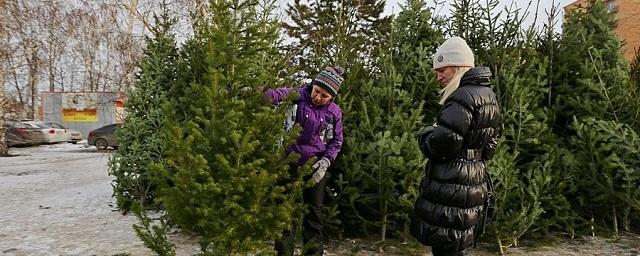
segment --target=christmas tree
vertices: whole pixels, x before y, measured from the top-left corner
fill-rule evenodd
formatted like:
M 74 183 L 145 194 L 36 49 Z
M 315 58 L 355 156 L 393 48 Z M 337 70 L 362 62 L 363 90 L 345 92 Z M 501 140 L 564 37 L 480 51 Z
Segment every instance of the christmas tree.
M 434 16 L 434 8 L 428 8 L 424 0 L 408 0 L 405 4 L 400 6 L 401 11 L 394 20 L 391 34 L 394 66 L 397 73 L 402 75 L 401 87 L 413 96 L 413 101 L 417 103 L 423 102 L 423 108 L 424 122 L 434 122 L 440 107 L 437 103 L 439 99 L 439 88 L 432 67 L 432 56 L 442 41 L 444 32 L 442 31 L 446 21 L 440 17 Z
M 295 53 L 291 62 L 296 71 L 303 71 L 308 75 L 314 75 L 327 65 L 339 65 L 349 70 L 357 62 L 374 63 L 374 57 L 377 52 L 375 45 L 381 45 L 385 37 L 389 32 L 391 17 L 381 17 L 384 7 L 384 1 L 377 0 L 357 1 L 353 0 L 339 1 L 317 0 L 302 3 L 298 0 L 294 0 L 292 4 L 288 5 L 287 13 L 293 23 L 284 23 L 283 27 L 289 36 L 295 41 L 288 47 L 290 52 Z M 369 69 L 372 65 L 366 65 Z
M 153 192 L 154 188 L 150 182 L 149 164 L 163 162 L 164 138 L 161 132 L 163 120 L 162 105 L 166 103 L 169 89 L 176 79 L 176 65 L 177 49 L 174 36 L 170 32 L 173 21 L 168 17 L 167 4 L 163 3 L 163 13 L 155 18 L 156 24 L 152 32 L 152 37 L 148 37 L 144 56 L 139 64 L 135 88 L 129 91 L 125 105 L 126 115 L 123 126 L 118 132 L 119 145 L 109 162 L 109 174 L 116 177 L 112 184 L 119 208 L 125 212 L 129 210 L 133 201 L 146 205 L 153 201 Z
M 569 153 L 564 157 L 565 169 L 573 178 L 573 188 L 568 196 L 572 197 L 573 207 L 579 212 L 583 229 L 593 231 L 595 226 L 611 229 L 616 233 L 621 224 L 637 217 L 637 181 L 633 171 L 636 147 L 626 143 L 632 141 L 639 128 L 640 104 L 637 98 L 639 93 L 637 86 L 630 80 L 628 67 L 621 53 L 621 45 L 614 33 L 615 19 L 603 2 L 594 0 L 589 2 L 582 12 L 573 12 L 568 14 L 564 28 L 553 72 L 555 94 L 553 100 L 556 109 L 555 132 L 565 138 L 562 143 Z
M 620 122 L 597 120 L 593 118 L 587 118 L 580 120 L 576 118 L 572 126 L 576 129 L 576 136 L 572 136 L 570 145 L 574 146 L 574 158 L 569 158 L 568 167 L 569 171 L 577 177 L 575 181 L 578 190 L 575 194 L 576 204 L 584 219 L 590 223 L 590 232 L 593 232 L 593 226 L 604 227 L 613 231 L 615 235 L 619 234 L 619 227 L 623 227 L 627 231 L 631 231 L 631 223 L 637 223 L 640 218 L 640 170 L 640 136 L 629 126 Z
M 615 20 L 613 14 L 609 13 L 604 3 L 593 0 L 585 7 L 584 12 L 569 12 L 564 28 L 560 45 L 555 62 L 554 78 L 556 82 L 557 92 L 554 99 L 557 106 L 558 117 L 556 121 L 557 131 L 562 134 L 572 134 L 571 124 L 574 116 L 580 119 L 584 117 L 592 117 L 602 120 L 612 120 L 625 123 L 637 129 L 639 120 L 638 88 L 630 81 L 627 65 L 621 53 L 621 43 L 614 34 Z
M 152 169 L 155 176 L 154 183 L 158 188 L 158 200 L 171 222 L 200 235 L 201 249 L 205 255 L 219 255 L 273 252 L 267 242 L 281 236 L 282 230 L 287 228 L 295 214 L 299 213 L 300 203 L 298 199 L 303 183 L 300 177 L 307 168 L 290 175 L 288 165 L 295 156 L 285 157 L 284 149 L 296 133 L 286 135 L 282 125 L 286 106 L 274 109 L 255 86 L 262 84 L 272 85 L 276 83 L 274 64 L 277 42 L 277 23 L 272 19 L 273 1 L 225 1 L 209 1 L 208 14 L 195 24 L 196 35 L 187 45 L 178 69 L 179 82 L 171 91 L 180 96 L 165 108 L 166 146 L 164 164 L 155 164 Z
M 373 228 L 383 242 L 389 234 L 408 231 L 409 215 L 412 211 L 420 180 L 424 172 L 424 160 L 419 150 L 415 134 L 422 122 L 421 103 L 414 102 L 411 94 L 401 88 L 402 75 L 395 71 L 391 53 L 381 54 L 383 60 L 379 68 L 381 73 L 374 79 L 366 80 L 356 85 L 366 92 L 361 98 L 351 103 L 352 119 L 345 119 L 345 130 L 350 132 L 345 141 L 350 149 L 341 159 L 341 166 L 344 170 L 344 180 L 349 182 L 342 187 L 343 196 L 348 199 L 342 207 L 346 215 L 354 219 L 345 219 L 346 223 L 357 223 L 365 233 Z

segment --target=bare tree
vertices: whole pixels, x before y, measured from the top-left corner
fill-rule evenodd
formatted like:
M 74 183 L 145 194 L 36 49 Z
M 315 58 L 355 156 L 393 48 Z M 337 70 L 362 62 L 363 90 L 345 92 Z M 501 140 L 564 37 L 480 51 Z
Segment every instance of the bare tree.
M 95 71 L 96 62 L 98 49 L 100 45 L 99 31 L 95 26 L 99 26 L 99 21 L 96 13 L 92 10 L 90 6 L 83 6 L 83 8 L 73 10 L 73 16 L 76 17 L 77 29 L 73 35 L 74 41 L 73 51 L 82 61 L 84 74 L 82 74 L 84 78 L 82 82 L 83 86 L 88 86 L 88 88 L 82 88 L 83 92 L 86 89 L 91 92 L 96 91 L 97 83 L 97 75 Z M 87 24 L 94 24 L 94 26 L 87 26 Z
M 21 0 L 23 1 L 6 1 L 6 15 L 11 21 L 7 27 L 7 40 L 9 52 L 8 57 L 13 65 L 7 69 L 15 73 L 16 86 L 20 92 L 23 89 L 21 85 L 23 80 L 28 80 L 24 84 L 29 88 L 30 104 L 28 115 L 32 118 L 36 118 L 37 114 L 37 107 L 38 85 L 41 69 L 41 55 L 40 27 L 33 22 L 37 20 L 37 14 L 42 10 L 41 6 L 30 3 L 32 2 Z M 22 75 L 26 73 L 26 77 L 17 77 Z
M 60 1 L 46 0 L 44 2 L 42 16 L 38 21 L 40 26 L 44 28 L 45 34 L 43 35 L 43 55 L 46 56 L 45 60 L 48 77 L 49 89 L 50 92 L 54 92 L 57 84 L 59 84 L 62 91 L 62 81 L 56 81 L 56 79 L 62 78 L 63 69 L 60 69 L 59 64 L 66 50 L 69 28 L 65 22 L 66 19 L 72 18 L 65 11 L 64 7 Z
M 15 103 L 14 109 L 19 113 L 11 114 L 17 117 L 25 117 L 38 118 L 39 91 L 51 91 L 83 91 L 87 92 L 108 91 L 124 91 L 133 86 L 138 60 L 143 55 L 144 36 L 149 33 L 149 21 L 153 22 L 152 14 L 158 9 L 159 4 L 152 0 L 0 0 L 3 9 L 2 18 L 8 21 L 5 28 L 6 34 L 1 38 L 2 50 L 7 53 L 2 61 L 4 97 Z M 206 0 L 175 0 L 175 17 L 184 21 L 192 21 L 190 13 L 195 13 L 206 4 Z M 188 35 L 191 26 L 186 25 L 187 29 L 179 29 L 184 35 Z
M 120 91 L 124 90 L 133 84 L 135 68 L 138 60 L 142 55 L 144 42 L 142 34 L 145 32 L 141 25 L 135 21 L 122 5 L 113 0 L 109 1 L 85 1 L 78 7 L 73 9 L 73 15 L 74 19 L 70 21 L 76 29 L 72 32 L 74 40 L 71 50 L 75 59 L 80 60 L 82 74 L 78 74 L 83 78 L 83 91 Z M 136 36 L 135 31 L 141 31 L 140 35 Z
M 7 17 L 9 16 L 7 12 L 7 4 L 6 0 L 0 0 L 0 156 L 8 156 L 8 149 L 6 141 L 5 130 L 4 126 L 5 122 L 5 110 L 7 107 L 5 96 L 5 77 L 7 65 L 8 48 L 7 33 L 8 22 Z

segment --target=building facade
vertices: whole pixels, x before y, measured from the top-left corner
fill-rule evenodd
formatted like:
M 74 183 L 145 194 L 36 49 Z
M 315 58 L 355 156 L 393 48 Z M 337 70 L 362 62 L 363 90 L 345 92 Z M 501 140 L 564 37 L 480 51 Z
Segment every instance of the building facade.
M 622 48 L 624 56 L 628 61 L 632 61 L 635 55 L 635 51 L 640 49 L 640 0 L 601 0 L 604 1 L 609 11 L 613 13 L 616 21 L 617 25 L 614 31 L 618 37 L 623 43 L 623 47 Z M 589 4 L 590 0 L 578 0 L 564 7 L 564 12 L 565 14 L 572 10 L 584 8 Z
M 114 92 L 82 93 L 56 92 L 41 92 L 41 115 L 39 120 L 58 123 L 68 128 L 80 131 L 85 139 L 90 131 L 105 125 L 116 123 L 122 123 L 124 118 L 124 106 L 123 108 L 124 97 L 122 94 Z

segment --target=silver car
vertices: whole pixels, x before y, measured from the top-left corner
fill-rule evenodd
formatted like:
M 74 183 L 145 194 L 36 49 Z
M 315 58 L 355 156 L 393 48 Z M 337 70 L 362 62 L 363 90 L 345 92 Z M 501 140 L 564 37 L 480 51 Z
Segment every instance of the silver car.
M 46 143 L 53 143 L 66 142 L 70 141 L 71 136 L 68 130 L 66 129 L 53 127 L 44 122 L 40 121 L 25 121 L 21 122 L 28 125 L 35 129 L 40 129 L 44 135 Z
M 45 143 L 45 137 L 41 130 L 42 129 L 33 128 L 31 126 L 18 121 L 6 121 L 4 125 L 5 131 L 5 138 L 9 147 L 18 146 L 22 146 L 37 145 Z
M 50 127 L 67 130 L 70 136 L 68 142 L 75 144 L 80 141 L 82 140 L 82 136 L 81 132 L 77 131 L 78 130 L 70 129 L 65 127 L 60 124 L 53 122 L 46 122 L 46 124 L 50 126 Z

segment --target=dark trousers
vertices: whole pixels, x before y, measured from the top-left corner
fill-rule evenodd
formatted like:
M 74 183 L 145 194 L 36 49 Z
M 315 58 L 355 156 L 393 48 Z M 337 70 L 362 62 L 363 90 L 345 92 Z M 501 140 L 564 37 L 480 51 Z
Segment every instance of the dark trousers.
M 463 256 L 465 252 L 461 251 L 460 252 L 456 251 L 447 250 L 440 248 L 436 247 L 432 247 L 432 252 L 433 256 Z
M 303 221 L 303 255 L 323 255 L 324 245 L 323 247 L 324 239 L 322 229 L 323 229 L 322 218 L 322 211 L 325 185 L 327 181 L 327 175 L 321 181 L 310 188 L 305 188 L 303 191 L 303 201 L 308 210 L 304 216 Z M 289 256 L 293 255 L 294 248 L 294 244 L 295 224 L 293 228 L 294 232 L 284 231 L 282 239 L 275 242 L 275 249 L 278 255 L 285 256 Z

